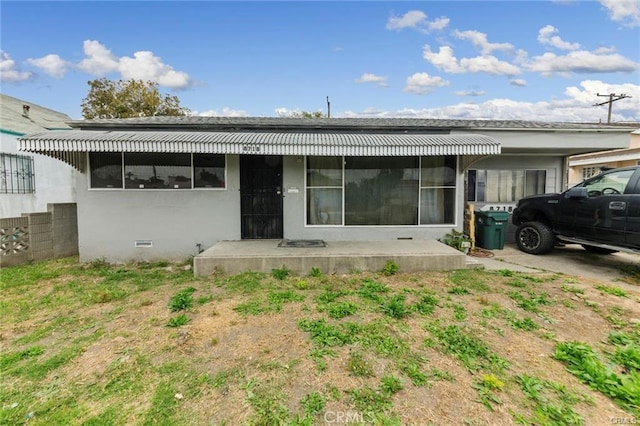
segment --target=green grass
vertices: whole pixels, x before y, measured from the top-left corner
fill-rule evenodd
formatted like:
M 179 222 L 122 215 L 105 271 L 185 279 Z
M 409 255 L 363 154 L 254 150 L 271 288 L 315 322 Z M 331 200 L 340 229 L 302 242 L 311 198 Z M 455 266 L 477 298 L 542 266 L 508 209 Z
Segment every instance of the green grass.
M 604 285 L 597 285 L 595 288 L 599 290 L 604 293 L 620 297 L 628 297 L 628 293 L 623 289 L 619 287 L 606 285 L 602 284 Z
M 459 361 L 470 371 L 473 372 L 486 368 L 492 371 L 501 371 L 508 366 L 508 362 L 497 355 L 491 352 L 487 345 L 480 339 L 471 334 L 464 332 L 458 325 L 451 325 L 443 326 L 436 322 L 427 323 L 425 327 L 437 341 L 441 350 L 445 353 L 453 355 Z
M 640 372 L 634 370 L 618 372 L 612 369 L 609 364 L 588 345 L 584 343 L 575 341 L 557 343 L 553 357 L 565 363 L 569 371 L 592 388 L 597 390 L 608 396 L 626 410 L 636 416 L 640 416 Z M 633 345 L 631 349 L 639 349 Z

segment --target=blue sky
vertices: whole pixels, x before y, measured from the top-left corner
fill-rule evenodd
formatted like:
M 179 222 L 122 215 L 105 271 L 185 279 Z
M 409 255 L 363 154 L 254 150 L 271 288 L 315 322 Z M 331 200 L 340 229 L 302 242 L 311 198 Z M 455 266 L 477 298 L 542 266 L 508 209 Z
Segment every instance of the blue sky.
M 607 99 L 596 94 L 623 94 L 631 97 L 613 103 L 612 121 L 640 121 L 640 0 L 560 1 L 358 1 L 218 2 L 214 1 L 68 2 L 1 1 L 0 6 L 1 25 L 0 52 L 1 93 L 68 114 L 75 119 L 81 118 L 81 104 L 88 91 L 87 81 L 98 78 L 154 80 L 163 93 L 176 95 L 196 115 L 227 116 L 285 116 L 295 111 L 326 111 L 329 96 L 332 117 L 404 117 L 607 122 L 607 106 L 592 106 Z

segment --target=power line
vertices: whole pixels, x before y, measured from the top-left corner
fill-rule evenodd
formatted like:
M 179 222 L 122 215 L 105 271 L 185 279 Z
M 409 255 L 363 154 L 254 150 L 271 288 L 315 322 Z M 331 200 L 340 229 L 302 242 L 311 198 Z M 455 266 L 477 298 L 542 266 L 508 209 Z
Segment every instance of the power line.
M 607 95 L 597 93 L 598 98 L 599 97 L 608 97 L 609 99 L 610 100 L 599 103 L 594 104 L 593 106 L 599 106 L 607 104 L 609 104 L 608 111 L 608 115 L 607 124 L 610 124 L 611 120 L 612 106 L 613 102 L 623 99 L 627 98 L 631 98 L 631 96 L 624 94 L 617 95 L 612 93 Z

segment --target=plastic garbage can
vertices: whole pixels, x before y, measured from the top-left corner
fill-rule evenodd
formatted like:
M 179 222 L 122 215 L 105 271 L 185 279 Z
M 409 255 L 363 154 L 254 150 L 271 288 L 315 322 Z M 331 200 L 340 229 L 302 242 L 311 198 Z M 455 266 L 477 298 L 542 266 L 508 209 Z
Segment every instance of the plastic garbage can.
M 500 211 L 475 211 L 476 239 L 476 245 L 482 248 L 489 249 L 498 249 L 502 250 L 504 246 L 506 229 L 510 215 L 508 212 Z

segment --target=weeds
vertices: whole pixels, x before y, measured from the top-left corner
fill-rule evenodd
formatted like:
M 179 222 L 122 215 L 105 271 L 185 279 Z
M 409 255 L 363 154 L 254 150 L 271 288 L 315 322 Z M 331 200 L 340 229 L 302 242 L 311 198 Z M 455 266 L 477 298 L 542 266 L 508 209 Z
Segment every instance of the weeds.
M 197 290 L 192 287 L 188 287 L 178 292 L 173 295 L 168 303 L 168 307 L 171 312 L 186 311 L 193 306 L 193 293 Z
M 504 386 L 503 382 L 492 374 L 487 375 L 483 375 L 481 379 L 474 382 L 472 386 L 478 393 L 479 399 L 478 401 L 487 407 L 490 411 L 494 411 L 493 404 L 502 404 L 502 400 L 498 397 L 496 393 L 501 391 Z
M 628 297 L 628 296 L 627 292 L 623 289 L 619 287 L 614 286 L 602 285 L 597 285 L 595 288 L 601 291 L 601 292 L 620 297 Z
M 281 268 L 272 269 L 272 276 L 278 280 L 282 280 L 286 279 L 286 277 L 290 275 L 290 270 L 286 267 L 287 266 L 283 264 Z
M 556 345 L 554 354 L 555 358 L 565 363 L 569 371 L 591 387 L 610 397 L 623 408 L 636 416 L 640 415 L 640 374 L 636 371 L 630 371 L 628 375 L 624 373 L 618 374 L 609 368 L 596 354 L 593 349 L 586 344 L 579 342 L 563 342 Z
M 356 351 L 352 351 L 349 356 L 346 367 L 350 374 L 355 377 L 373 377 L 374 373 L 373 368 L 369 362 L 365 359 L 361 353 Z
M 398 270 L 399 270 L 399 266 L 396 262 L 389 260 L 388 260 L 383 268 L 382 267 L 381 273 L 386 276 L 391 276 L 397 274 Z
M 315 267 L 312 267 L 309 275 L 312 277 L 318 278 L 322 276 L 322 273 L 319 268 Z
M 397 294 L 387 299 L 381 306 L 382 312 L 391 317 L 397 319 L 401 319 L 411 314 L 411 310 L 405 303 L 405 296 L 401 294 Z
M 488 368 L 496 371 L 500 371 L 507 367 L 508 363 L 504 360 L 496 355 L 491 353 L 486 344 L 476 337 L 466 334 L 457 325 L 451 325 L 443 327 L 436 323 L 431 323 L 426 326 L 427 329 L 439 342 L 443 351 L 452 355 L 458 359 L 469 371 L 474 372 L 481 368 Z
M 540 379 L 526 374 L 516 376 L 516 380 L 519 385 L 521 390 L 527 398 L 532 406 L 533 416 L 526 418 L 523 416 L 516 416 L 516 418 L 521 424 L 580 425 L 584 424 L 584 419 L 571 408 L 578 402 L 592 403 L 592 401 L 582 396 L 576 394 L 570 391 L 563 386 L 552 381 Z
M 528 292 L 528 297 L 517 291 L 508 292 L 508 296 L 515 301 L 517 306 L 529 312 L 538 313 L 540 312 L 540 306 L 545 305 L 550 305 L 553 303 L 548 299 L 548 295 L 545 293 L 536 293 L 532 291 Z
M 180 327 L 187 324 L 189 322 L 189 318 L 184 314 L 180 314 L 180 315 L 170 318 L 167 324 L 167 326 L 172 327 Z

